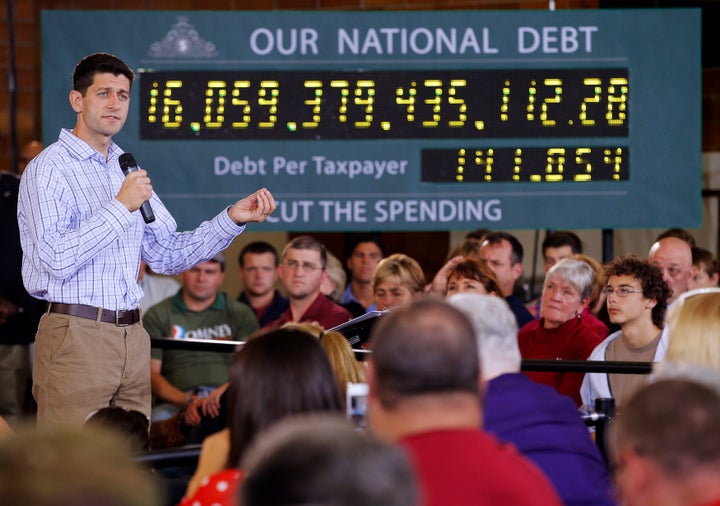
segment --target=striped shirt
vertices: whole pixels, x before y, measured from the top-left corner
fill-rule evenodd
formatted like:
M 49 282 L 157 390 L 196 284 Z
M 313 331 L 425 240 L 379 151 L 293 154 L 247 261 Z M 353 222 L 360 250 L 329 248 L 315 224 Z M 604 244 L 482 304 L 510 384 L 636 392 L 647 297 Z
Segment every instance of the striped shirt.
M 150 200 L 156 220 L 146 225 L 139 210 L 131 213 L 115 198 L 124 180 L 117 158 L 124 152 L 111 141 L 107 159 L 69 131 L 63 128 L 57 142 L 47 148 L 31 162 L 23 174 L 20 185 L 18 215 L 23 255 L 22 276 L 27 290 L 34 297 L 52 302 L 86 304 L 113 310 L 137 308 L 143 293 L 137 281 L 140 258 L 146 261 L 153 271 L 163 274 L 176 274 L 212 257 L 225 248 L 245 229 L 231 220 L 226 209 L 191 232 L 177 232 L 177 223 L 154 192 Z

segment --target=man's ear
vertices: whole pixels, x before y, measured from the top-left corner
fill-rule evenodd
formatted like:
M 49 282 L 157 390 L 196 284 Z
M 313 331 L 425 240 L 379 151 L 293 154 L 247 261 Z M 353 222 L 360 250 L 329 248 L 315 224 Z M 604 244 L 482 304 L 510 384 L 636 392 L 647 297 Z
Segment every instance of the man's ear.
M 511 267 L 513 274 L 513 279 L 516 280 L 520 278 L 522 274 L 523 270 L 523 268 L 522 263 L 518 262 L 518 263 L 512 265 Z
M 76 113 L 82 112 L 82 94 L 76 90 L 72 90 L 69 94 L 69 99 L 71 106 Z
M 580 302 L 583 309 L 583 310 L 588 307 L 590 300 L 591 300 L 590 297 L 583 298 Z
M 648 299 L 647 306 L 647 308 L 652 310 L 657 304 L 657 300 L 655 299 Z

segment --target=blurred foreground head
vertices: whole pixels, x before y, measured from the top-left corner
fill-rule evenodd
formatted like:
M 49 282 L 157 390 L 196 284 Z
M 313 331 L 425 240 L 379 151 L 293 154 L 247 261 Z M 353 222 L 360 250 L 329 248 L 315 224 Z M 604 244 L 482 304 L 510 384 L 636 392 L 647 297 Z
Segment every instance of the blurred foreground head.
M 640 390 L 626 405 L 611 427 L 611 452 L 615 466 L 615 478 L 624 503 L 628 506 L 687 506 L 705 504 L 718 504 L 720 498 L 720 399 L 718 393 L 710 387 L 682 379 L 656 381 Z
M 414 477 L 409 462 L 399 448 L 379 441 L 368 434 L 354 430 L 343 417 L 314 415 L 286 419 L 259 436 L 241 466 L 249 473 L 242 486 L 240 504 L 248 506 L 315 505 L 354 506 L 414 506 L 418 503 Z
M 39 429 L 29 427 L 13 435 L 0 440 L 0 505 L 63 506 L 156 506 L 162 502 L 152 475 L 133 461 L 126 446 L 112 434 L 86 428 L 51 427 Z

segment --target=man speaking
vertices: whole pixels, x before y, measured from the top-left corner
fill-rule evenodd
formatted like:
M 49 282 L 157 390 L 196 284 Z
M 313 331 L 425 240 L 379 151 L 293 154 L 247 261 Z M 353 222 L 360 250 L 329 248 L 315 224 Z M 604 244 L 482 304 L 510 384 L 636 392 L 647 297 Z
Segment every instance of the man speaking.
M 33 374 L 33 393 L 38 405 L 38 423 L 81 424 L 89 414 L 109 404 L 150 414 L 150 340 L 141 323 L 139 301 L 143 292 L 136 281 L 141 258 L 157 273 L 174 275 L 210 258 L 227 247 L 249 222 L 263 222 L 276 206 L 272 193 L 264 188 L 240 200 L 191 232 L 178 233 L 176 222 L 152 189 L 150 177 L 144 169 L 132 167 L 125 177 L 118 161 L 124 151 L 111 140 L 122 128 L 127 118 L 134 72 L 120 59 L 110 54 L 97 53 L 83 58 L 75 67 L 69 101 L 78 118 L 74 130 L 62 129 L 58 140 L 43 151 L 25 170 L 20 184 L 18 216 L 23 252 L 23 281 L 29 293 L 50 303 L 38 326 Z M 138 210 L 148 200 L 156 220 L 146 223 Z

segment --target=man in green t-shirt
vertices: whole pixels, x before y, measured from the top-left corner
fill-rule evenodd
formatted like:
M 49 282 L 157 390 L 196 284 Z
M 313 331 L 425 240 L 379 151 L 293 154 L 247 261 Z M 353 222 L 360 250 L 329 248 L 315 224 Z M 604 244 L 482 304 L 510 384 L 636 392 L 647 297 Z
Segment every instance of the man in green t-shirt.
M 144 327 L 152 338 L 200 339 L 217 340 L 241 340 L 259 329 L 257 320 L 249 307 L 218 290 L 224 278 L 225 257 L 219 253 L 210 260 L 199 264 L 182 274 L 182 288 L 177 294 L 153 306 L 143 318 Z M 202 402 L 202 398 L 227 381 L 231 353 L 215 352 L 153 348 L 151 363 L 151 385 L 156 404 L 152 416 L 153 422 L 168 418 L 187 406 L 189 412 L 194 412 Z

